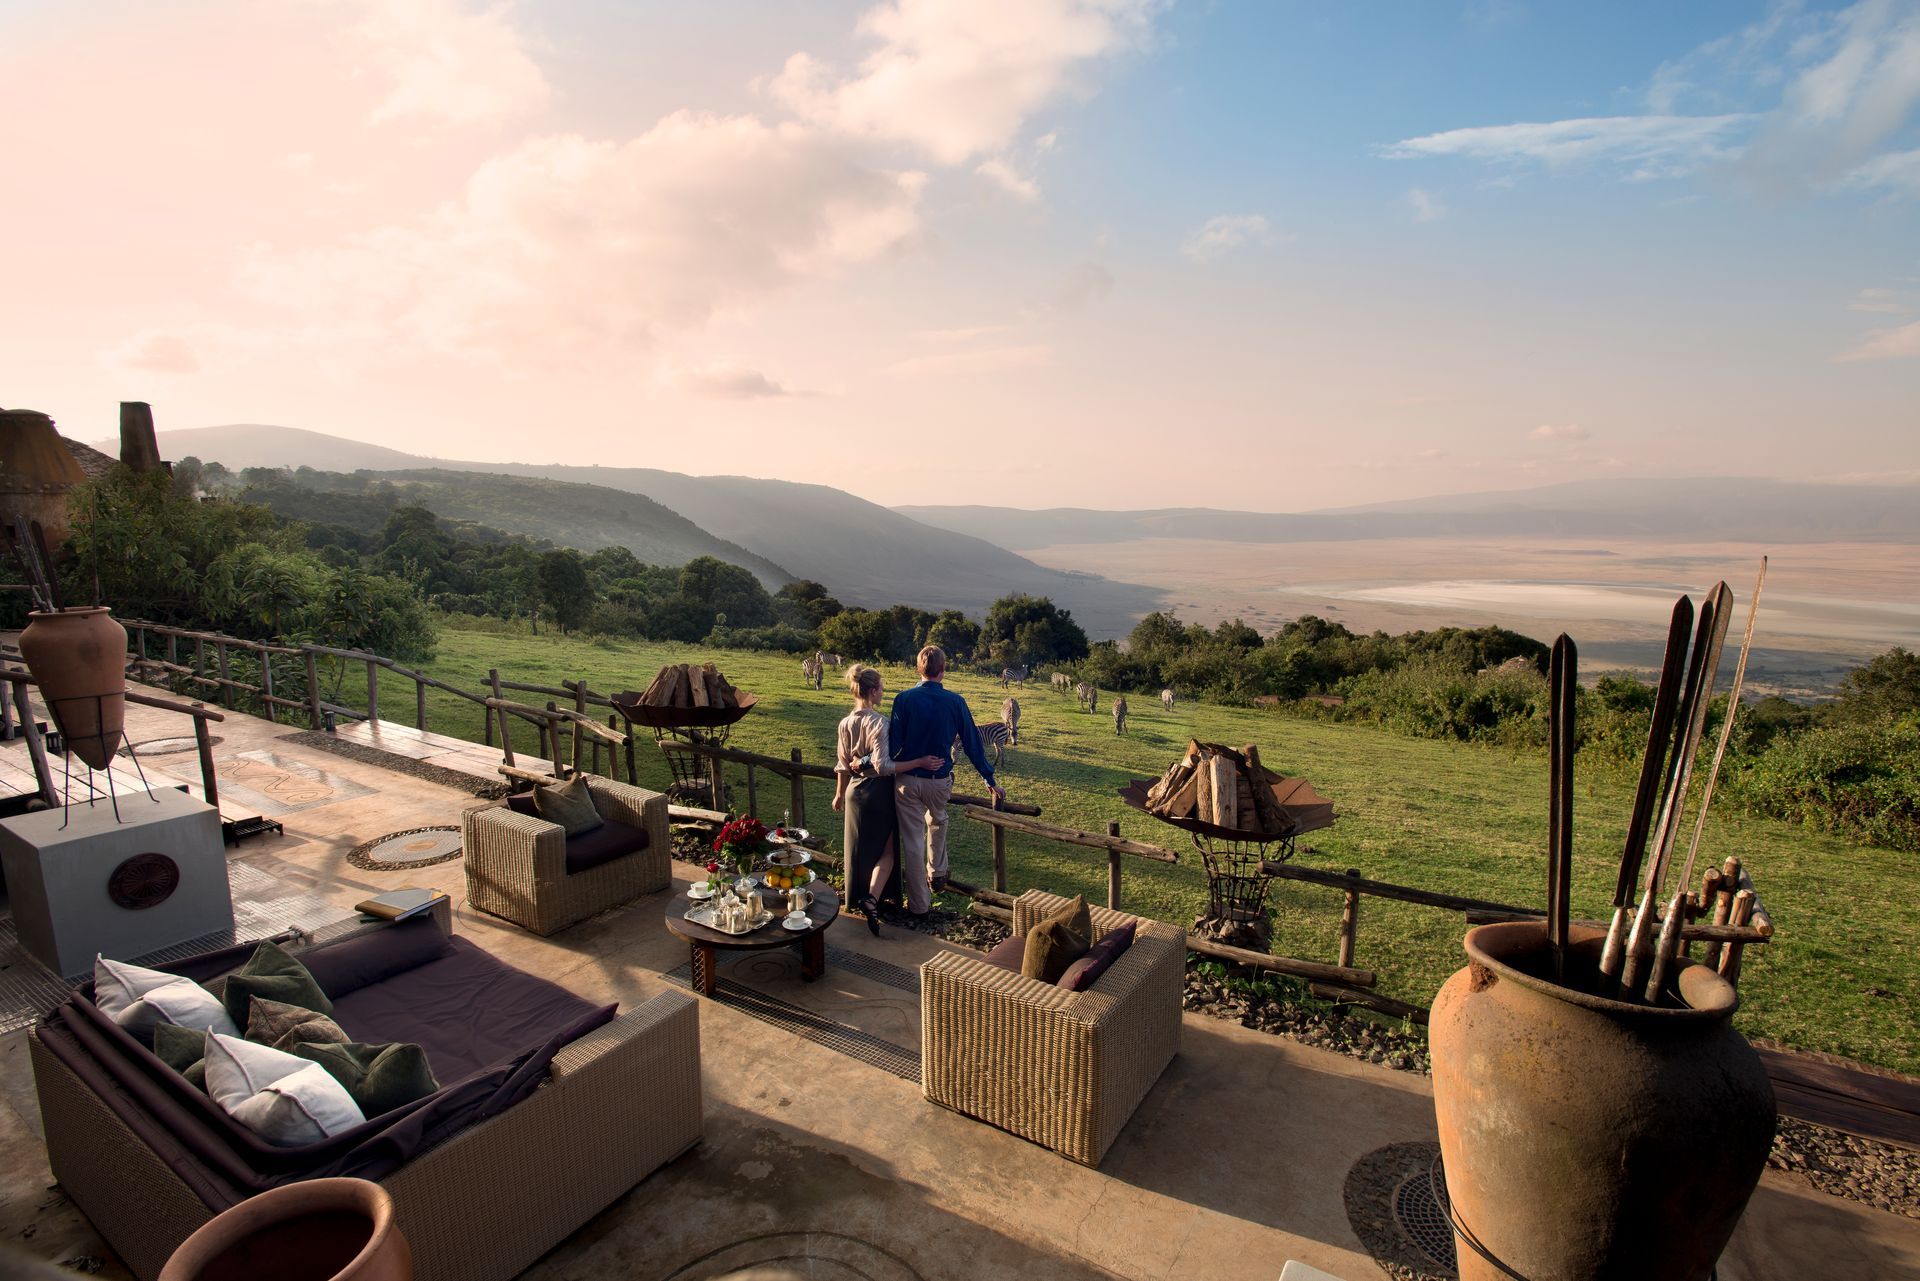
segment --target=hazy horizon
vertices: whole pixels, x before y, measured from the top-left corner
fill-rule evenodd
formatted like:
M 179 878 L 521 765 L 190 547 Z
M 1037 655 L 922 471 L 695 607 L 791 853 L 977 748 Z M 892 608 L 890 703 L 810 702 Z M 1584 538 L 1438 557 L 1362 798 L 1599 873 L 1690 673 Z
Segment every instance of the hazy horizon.
M 10 180 L 0 239 L 15 248 L 0 309 L 0 398 L 47 412 L 79 440 L 111 435 L 115 401 L 151 401 L 162 428 L 274 422 L 451 458 L 528 458 L 762 475 L 843 486 L 883 502 L 1303 510 L 1611 475 L 1746 475 L 1887 481 L 1920 478 L 1920 252 L 1920 0 L 1833 5 L 1538 6 L 1507 0 L 1389 11 L 1151 0 L 856 0 L 820 5 L 599 6 L 435 0 L 70 5 L 16 0 L 0 15 L 0 97 Z

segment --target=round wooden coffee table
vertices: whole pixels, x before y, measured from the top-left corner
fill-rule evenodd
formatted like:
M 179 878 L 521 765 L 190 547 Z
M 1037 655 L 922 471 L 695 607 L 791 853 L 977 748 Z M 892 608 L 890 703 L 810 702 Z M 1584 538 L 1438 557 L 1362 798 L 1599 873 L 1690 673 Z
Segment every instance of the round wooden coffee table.
M 803 980 L 812 981 L 825 972 L 824 933 L 839 915 L 840 901 L 838 894 L 821 879 L 809 886 L 815 896 L 807 914 L 811 926 L 805 932 L 785 929 L 778 914 L 765 925 L 742 935 L 733 935 L 686 920 L 686 913 L 695 902 L 683 891 L 670 902 L 665 911 L 666 929 L 690 944 L 692 985 L 704 995 L 712 996 L 717 979 L 717 950 L 763 950 L 792 946 L 800 950 Z

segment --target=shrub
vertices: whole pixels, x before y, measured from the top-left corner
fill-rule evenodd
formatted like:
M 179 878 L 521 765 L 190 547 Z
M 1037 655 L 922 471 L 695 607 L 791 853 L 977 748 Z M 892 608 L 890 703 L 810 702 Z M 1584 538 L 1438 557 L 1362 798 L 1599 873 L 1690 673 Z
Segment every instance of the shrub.
M 1905 851 L 1920 851 L 1920 714 L 1874 722 L 1844 721 L 1780 737 L 1754 759 L 1735 763 L 1730 789 L 1749 810 Z

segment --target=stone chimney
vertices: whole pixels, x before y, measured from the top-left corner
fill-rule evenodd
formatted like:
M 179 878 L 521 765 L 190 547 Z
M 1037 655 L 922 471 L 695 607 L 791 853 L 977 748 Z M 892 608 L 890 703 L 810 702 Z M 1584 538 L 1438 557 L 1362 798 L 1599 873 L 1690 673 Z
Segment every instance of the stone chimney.
M 120 402 L 121 461 L 134 472 L 146 472 L 171 469 L 160 459 L 151 407 L 147 402 Z

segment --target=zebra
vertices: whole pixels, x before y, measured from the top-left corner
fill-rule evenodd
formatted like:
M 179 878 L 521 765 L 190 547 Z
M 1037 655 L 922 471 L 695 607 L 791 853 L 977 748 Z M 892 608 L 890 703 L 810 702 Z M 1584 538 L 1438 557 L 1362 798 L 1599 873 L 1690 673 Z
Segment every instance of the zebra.
M 1000 683 L 1003 688 L 1007 687 L 1010 683 L 1024 684 L 1029 678 L 1029 670 L 1026 665 L 1004 667 L 1001 674 Z
M 1089 712 L 1093 712 L 1097 710 L 1098 691 L 1096 686 L 1087 682 L 1083 681 L 1076 685 L 1074 691 L 1078 702 Z
M 813 690 L 821 690 L 826 666 L 823 655 L 817 654 L 803 661 L 801 665 L 804 683 Z
M 826 653 L 820 655 L 825 665 L 830 668 L 838 668 L 844 665 L 842 656 L 837 653 Z
M 1071 675 L 1064 671 L 1055 670 L 1051 675 L 1050 679 L 1052 688 L 1057 692 L 1066 693 L 1071 691 L 1074 683 Z
M 1008 697 L 1002 703 L 1002 719 L 1008 730 L 1008 744 L 1017 747 L 1017 734 L 1021 711 L 1018 701 L 1014 698 Z
M 1171 712 L 1175 709 L 1176 698 L 1175 691 L 1170 687 L 1163 689 L 1159 695 L 1164 708 L 1167 712 Z
M 1125 735 L 1127 731 L 1128 704 L 1124 696 L 1116 695 L 1111 707 L 1116 735 Z
M 1013 742 L 1013 732 L 1005 722 L 975 723 L 975 729 L 981 740 L 983 748 L 991 754 L 993 767 L 997 770 L 1001 767 L 1006 747 Z M 961 738 L 956 734 L 950 754 L 951 759 L 957 759 L 962 755 Z

